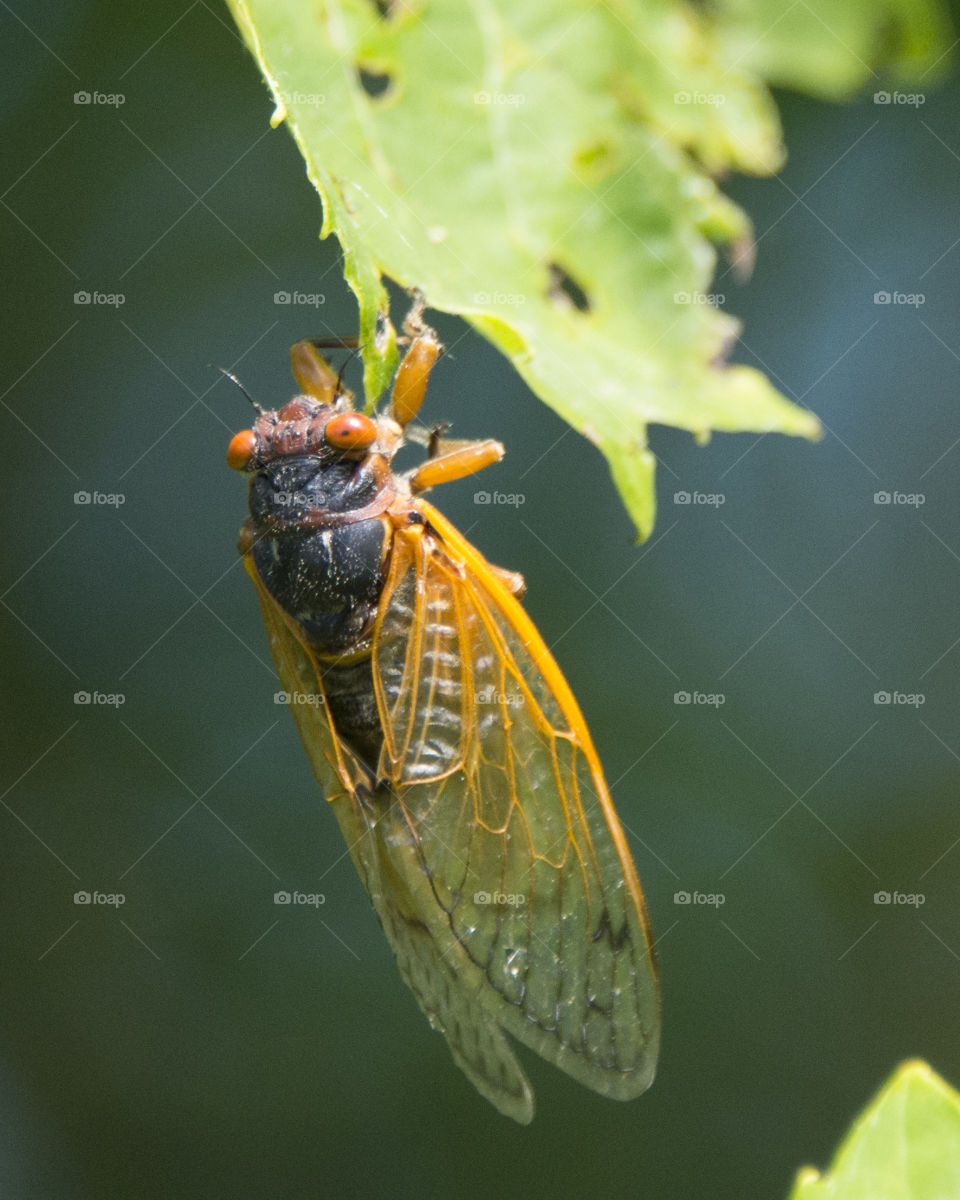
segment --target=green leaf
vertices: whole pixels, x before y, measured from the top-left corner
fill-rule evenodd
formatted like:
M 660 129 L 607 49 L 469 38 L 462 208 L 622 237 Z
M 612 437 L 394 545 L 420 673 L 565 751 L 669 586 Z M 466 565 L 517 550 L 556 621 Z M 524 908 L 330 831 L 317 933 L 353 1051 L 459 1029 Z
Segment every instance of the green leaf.
M 334 232 L 343 246 L 346 276 L 359 301 L 368 403 L 376 403 L 397 362 L 395 341 L 374 336 L 388 303 L 381 276 L 423 291 L 430 307 L 465 316 L 508 356 L 536 394 L 602 449 L 641 536 L 649 534 L 654 520 L 654 457 L 647 448 L 647 425 L 655 422 L 678 426 L 704 440 L 712 430 L 820 434 L 816 417 L 784 399 L 758 370 L 722 364 L 739 328 L 718 297 L 705 302 L 720 245 L 736 260 L 749 260 L 752 234 L 747 216 L 720 193 L 712 177 L 727 169 L 769 174 L 780 166 L 783 153 L 776 111 L 761 81 L 738 63 L 755 14 L 727 11 L 716 28 L 705 13 L 666 0 L 589 2 L 585 0 L 315 0 L 229 0 L 234 15 L 275 96 L 275 123 L 287 120 L 324 204 L 323 236 Z M 860 17 L 875 32 L 883 15 Z
M 880 88 L 886 82 L 932 81 L 932 77 L 946 66 L 946 49 L 953 41 L 945 14 L 934 0 L 804 0 L 801 4 L 786 5 L 780 0 L 718 0 L 717 26 L 723 52 L 775 85 L 795 88 L 826 99 L 841 100 L 865 84 Z
M 960 1196 L 960 1095 L 942 1080 L 925 1062 L 914 1060 L 903 1063 L 856 1121 L 826 1175 L 821 1176 L 813 1167 L 800 1170 L 790 1200 L 950 1200 Z

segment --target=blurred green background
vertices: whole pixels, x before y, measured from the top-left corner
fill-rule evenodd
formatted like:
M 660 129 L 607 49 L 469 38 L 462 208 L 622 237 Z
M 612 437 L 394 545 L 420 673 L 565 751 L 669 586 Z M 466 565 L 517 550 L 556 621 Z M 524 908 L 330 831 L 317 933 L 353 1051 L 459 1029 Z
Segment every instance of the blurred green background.
M 434 498 L 492 560 L 526 574 L 529 609 L 561 663 L 591 725 L 639 867 L 657 934 L 664 990 L 664 1048 L 654 1089 L 630 1105 L 604 1101 L 521 1050 L 538 1098 L 538 1118 L 525 1130 L 500 1117 L 466 1083 L 402 982 L 276 690 L 254 593 L 234 554 L 246 489 L 223 463 L 228 436 L 249 422 L 247 402 L 208 365 L 233 366 L 256 399 L 272 406 L 293 394 L 286 349 L 301 336 L 356 328 L 335 242 L 318 243 L 320 208 L 289 134 L 268 129 L 269 97 L 218 4 L 36 3 L 25 12 L 3 6 L 2 341 L 0 424 L 6 457 L 2 584 L 2 1026 L 0 1187 L 14 1197 L 517 1196 L 783 1197 L 801 1163 L 825 1164 L 851 1118 L 903 1056 L 919 1055 L 960 1083 L 959 518 L 960 91 L 955 74 L 916 105 L 827 105 L 781 95 L 790 162 L 778 180 L 729 182 L 758 225 L 759 265 L 746 286 L 721 269 L 713 289 L 747 325 L 735 356 L 759 366 L 825 421 L 822 443 L 717 435 L 706 448 L 671 430 L 655 430 L 660 509 L 655 537 L 638 548 L 599 454 L 532 398 L 496 354 L 456 319 L 435 322 L 451 351 L 436 371 L 424 419 L 453 421 L 456 436 L 499 436 L 509 455 L 482 486 L 525 496 L 522 508 L 475 505 L 469 480 Z M 324 893 L 321 909 L 275 907 L 277 889 Z M 74 904 L 75 892 L 123 893 L 123 906 Z M 723 694 L 723 706 L 675 703 L 676 692 Z M 679 892 L 722 893 L 722 907 L 675 902 Z M 723 495 L 723 505 L 674 502 L 679 492 Z M 74 703 L 82 692 L 124 696 L 123 705 Z M 882 892 L 923 895 L 923 905 L 874 902 Z M 123 104 L 73 102 L 81 91 L 124 96 Z M 874 303 L 879 292 L 923 296 L 922 304 Z M 123 304 L 74 302 L 81 292 L 124 296 Z M 123 504 L 74 502 L 82 492 L 123 496 Z M 875 503 L 882 492 L 924 497 L 921 503 Z M 312 303 L 275 304 L 278 291 L 316 297 Z M 875 692 L 924 701 L 875 703 Z

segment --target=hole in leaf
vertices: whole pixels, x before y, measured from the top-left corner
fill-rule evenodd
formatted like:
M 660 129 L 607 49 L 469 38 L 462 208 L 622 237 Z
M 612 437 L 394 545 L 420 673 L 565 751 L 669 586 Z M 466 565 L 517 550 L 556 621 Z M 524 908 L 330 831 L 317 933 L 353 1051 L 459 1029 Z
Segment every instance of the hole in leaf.
M 392 18 L 398 6 L 397 0 L 374 0 L 374 5 L 380 18 L 386 20 Z
M 581 312 L 588 312 L 591 308 L 590 300 L 586 292 L 564 268 L 555 262 L 548 265 L 549 277 L 548 296 L 558 307 L 567 308 L 572 307 Z
M 374 99 L 382 99 L 392 85 L 392 78 L 390 74 L 376 72 L 357 66 L 356 70 L 359 81 L 367 95 Z

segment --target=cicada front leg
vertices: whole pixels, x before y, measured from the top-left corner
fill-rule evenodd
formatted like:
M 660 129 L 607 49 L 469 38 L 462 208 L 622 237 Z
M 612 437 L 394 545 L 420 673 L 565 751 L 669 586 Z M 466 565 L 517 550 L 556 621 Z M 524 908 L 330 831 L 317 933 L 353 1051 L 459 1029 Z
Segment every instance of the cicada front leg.
M 421 319 L 425 301 L 421 293 L 416 293 L 413 306 L 404 323 L 404 331 L 410 339 L 409 347 L 397 371 L 392 396 L 392 416 L 404 429 L 417 414 L 423 402 L 430 375 L 443 349 L 434 330 Z M 438 485 L 467 477 L 502 460 L 505 452 L 502 444 L 492 439 L 473 441 L 444 440 L 438 432 L 429 439 L 428 445 L 430 458 L 407 475 L 410 491 L 416 495 Z M 522 595 L 525 585 L 521 574 L 503 569 L 491 567 L 502 584 L 514 595 Z

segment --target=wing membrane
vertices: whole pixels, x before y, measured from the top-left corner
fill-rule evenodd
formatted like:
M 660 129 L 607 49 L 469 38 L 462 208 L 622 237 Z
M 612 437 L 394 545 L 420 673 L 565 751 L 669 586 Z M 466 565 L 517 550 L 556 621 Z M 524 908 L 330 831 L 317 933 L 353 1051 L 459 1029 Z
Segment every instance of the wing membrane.
M 534 627 L 482 557 L 429 504 L 417 501 L 429 525 L 397 531 L 374 636 L 373 679 L 385 741 L 376 780 L 337 736 L 324 702 L 291 706 L 315 774 L 335 809 L 347 846 L 397 958 L 399 969 L 431 1023 L 445 1034 L 455 1060 L 482 1094 L 507 1115 L 526 1124 L 534 1112 L 532 1091 L 502 1031 L 506 1031 L 602 1095 L 625 1099 L 638 1095 L 652 1082 L 659 1035 L 659 994 L 647 920 L 636 873 L 587 731 L 572 695 Z M 319 663 L 247 562 L 258 588 L 273 657 L 285 689 L 324 695 Z
M 451 931 L 431 918 L 436 905 L 428 880 L 421 872 L 413 838 L 400 821 L 396 802 L 387 789 L 376 789 L 363 768 L 339 740 L 324 704 L 292 704 L 291 708 L 316 778 L 334 810 L 349 852 L 396 957 L 399 970 L 432 1025 L 444 1033 L 455 1060 L 481 1094 L 505 1114 L 526 1125 L 535 1115 L 531 1089 L 502 1031 L 471 991 L 464 989 L 458 973 L 460 950 Z M 248 568 L 257 586 L 271 650 L 284 690 L 324 697 L 318 662 L 262 584 L 248 558 Z M 383 840 L 389 828 L 389 845 Z
M 539 635 L 484 561 L 430 505 L 421 504 L 430 524 L 398 532 L 374 643 L 374 679 L 382 721 L 390 731 L 380 769 L 397 801 L 377 826 L 382 843 L 402 841 L 417 856 L 416 873 L 429 880 L 433 901 L 423 916 L 438 938 L 451 935 L 462 988 L 474 990 L 494 1021 L 595 1091 L 624 1099 L 641 1093 L 652 1080 L 659 1031 L 659 998 L 645 910 L 633 866 L 582 717 Z

